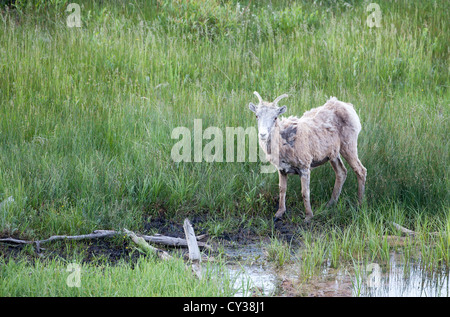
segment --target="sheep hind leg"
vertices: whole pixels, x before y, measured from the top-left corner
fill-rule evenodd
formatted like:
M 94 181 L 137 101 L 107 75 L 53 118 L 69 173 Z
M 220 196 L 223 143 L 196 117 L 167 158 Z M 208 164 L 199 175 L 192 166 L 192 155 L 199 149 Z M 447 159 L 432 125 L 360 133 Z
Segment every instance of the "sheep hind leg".
M 356 142 L 354 146 L 349 146 L 345 148 L 341 149 L 341 153 L 356 174 L 358 182 L 358 205 L 362 205 L 365 189 L 365 185 L 367 173 L 366 169 L 359 160 L 357 153 Z
M 300 176 L 301 178 L 301 187 L 303 200 L 305 208 L 305 223 L 309 223 L 313 217 L 313 214 L 310 202 L 310 170 L 303 170 Z
M 340 195 L 342 188 L 343 185 L 346 179 L 347 174 L 347 170 L 340 157 L 341 156 L 337 156 L 336 158 L 330 161 L 331 164 L 336 176 L 333 191 L 331 197 L 331 198 L 327 204 L 327 207 L 330 207 L 336 204 Z

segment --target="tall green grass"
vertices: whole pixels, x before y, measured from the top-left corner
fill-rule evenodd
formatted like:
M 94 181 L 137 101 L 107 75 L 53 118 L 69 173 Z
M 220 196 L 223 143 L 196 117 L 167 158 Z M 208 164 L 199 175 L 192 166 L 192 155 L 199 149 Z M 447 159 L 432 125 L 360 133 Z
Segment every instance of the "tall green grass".
M 201 280 L 194 277 L 190 269 L 186 269 L 184 262 L 181 258 L 163 262 L 154 259 L 141 257 L 133 264 L 123 261 L 113 265 L 109 264 L 101 265 L 79 264 L 56 259 L 47 261 L 38 259 L 32 264 L 22 260 L 6 262 L 0 258 L 0 278 L 2 285 L 0 292 L 0 296 L 5 297 L 27 296 L 50 297 L 64 297 L 68 296 L 91 297 L 174 297 L 219 296 L 232 296 L 235 292 L 232 287 L 234 281 L 223 271 L 220 280 L 217 276 L 218 266 L 214 269 L 210 265 L 202 267 L 204 276 Z
M 354 213 L 352 222 L 344 226 L 334 219 L 326 220 L 326 225 L 319 223 L 307 229 L 303 228 L 299 229 L 297 234 L 299 238 L 295 238 L 291 242 L 301 242 L 301 246 L 291 245 L 275 236 L 265 248 L 268 254 L 267 259 L 278 267 L 282 267 L 285 263 L 292 265 L 296 268 L 300 280 L 305 281 L 314 276 L 320 275 L 323 270 L 331 268 L 340 270 L 372 263 L 381 263 L 387 265 L 394 252 L 405 264 L 412 262 L 417 263 L 424 271 L 431 271 L 449 266 L 450 260 L 450 217 L 431 218 L 426 214 L 416 215 L 414 223 L 409 224 L 415 228 L 415 237 L 401 237 L 401 233 L 396 230 L 392 223 L 403 223 L 407 215 L 405 210 L 396 210 L 390 213 L 363 210 L 363 212 Z M 326 217 L 322 213 L 319 218 Z
M 310 108 L 321 105 L 332 95 L 355 105 L 363 126 L 359 141 L 359 157 L 368 170 L 367 187 L 367 211 L 376 212 L 378 206 L 391 205 L 386 214 L 398 208 L 408 211 L 405 217 L 411 219 L 421 212 L 433 218 L 448 215 L 449 103 L 448 2 L 399 1 L 380 4 L 383 16 L 380 28 L 369 28 L 366 23 L 368 1 L 323 1 L 315 4 L 308 1 L 260 2 L 212 1 L 118 1 L 107 3 L 80 1 L 82 28 L 67 28 L 65 9 L 68 1 L 19 2 L 16 10 L 0 11 L 0 201 L 12 195 L 16 201 L 0 211 L 1 232 L 40 237 L 56 233 L 74 234 L 100 228 L 123 228 L 142 230 L 144 218 L 163 214 L 168 217 L 196 214 L 212 214 L 225 217 L 242 214 L 270 216 L 277 199 L 277 175 L 259 173 L 260 163 L 174 163 L 170 156 L 172 146 L 171 131 L 180 125 L 192 129 L 194 119 L 203 119 L 203 127 L 255 127 L 255 121 L 247 106 L 257 89 L 266 100 L 287 92 L 288 115 L 300 115 Z M 327 166 L 313 171 L 311 189 L 313 204 L 316 209 L 329 198 L 334 181 L 333 169 Z M 299 180 L 292 176 L 288 189 L 288 208 L 303 211 Z M 356 201 L 356 177 L 350 172 L 340 199 L 351 205 Z

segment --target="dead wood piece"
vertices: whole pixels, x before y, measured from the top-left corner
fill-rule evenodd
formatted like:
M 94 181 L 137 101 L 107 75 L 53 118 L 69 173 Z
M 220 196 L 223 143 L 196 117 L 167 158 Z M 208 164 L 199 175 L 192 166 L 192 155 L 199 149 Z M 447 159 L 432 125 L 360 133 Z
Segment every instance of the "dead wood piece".
M 396 229 L 400 231 L 404 234 L 410 236 L 415 236 L 419 234 L 419 233 L 416 232 L 406 228 L 394 222 L 392 222 L 392 224 Z M 441 233 L 437 232 L 429 232 L 430 235 L 438 235 Z
M 147 243 L 143 237 L 138 237 L 135 233 L 124 228 L 124 231 L 138 247 L 146 253 L 149 254 L 155 254 L 160 258 L 164 260 L 168 260 L 172 258 L 168 253 L 164 251 L 151 246 Z
M 183 226 L 185 233 L 187 243 L 189 252 L 189 258 L 191 262 L 191 267 L 193 272 L 197 278 L 201 279 L 202 277 L 201 260 L 201 256 L 196 236 L 193 228 L 189 220 L 186 218 Z
M 45 243 L 57 240 L 78 240 L 91 239 L 95 239 L 109 237 L 115 236 L 120 234 L 119 232 L 110 230 L 99 230 L 95 232 L 90 234 L 78 235 L 72 236 L 62 235 L 58 235 L 52 236 L 47 239 L 35 241 L 41 243 Z
M 9 237 L 0 239 L 0 242 L 12 243 L 17 244 L 35 244 L 37 252 L 39 253 L 41 249 L 41 244 L 53 241 L 60 240 L 74 240 L 93 239 L 109 237 L 120 234 L 118 232 L 110 230 L 98 230 L 93 233 L 89 234 L 81 235 L 70 236 L 62 235 L 58 235 L 52 236 L 46 239 L 32 241 L 17 239 Z
M 404 227 L 394 222 L 392 222 L 392 224 L 396 229 L 400 231 L 404 234 L 413 236 L 417 233 Z
M 186 217 L 183 227 L 185 232 L 186 238 L 187 243 L 189 251 L 189 259 L 192 261 L 201 261 L 201 257 L 200 252 L 194 230 L 189 220 Z
M 0 242 L 16 244 L 35 244 L 38 248 L 41 244 L 53 241 L 60 240 L 73 240 L 94 239 L 105 238 L 122 235 L 123 233 L 113 230 L 94 230 L 92 234 L 76 235 L 72 236 L 64 235 L 58 235 L 52 236 L 46 239 L 30 241 L 28 240 L 23 240 L 10 237 L 4 238 L 0 238 Z M 167 236 L 159 235 L 147 236 L 149 235 L 138 235 L 148 242 L 158 244 L 177 247 L 187 247 L 188 245 L 186 240 L 181 238 L 176 238 Z M 197 242 L 200 247 L 212 250 L 212 247 L 203 242 Z
M 197 236 L 196 237 L 197 241 L 199 241 L 205 239 L 207 236 L 207 234 L 202 234 Z M 202 246 L 200 244 L 199 242 L 199 246 Z
M 202 268 L 200 262 L 196 262 L 191 264 L 191 268 L 194 275 L 199 279 L 203 278 L 202 277 Z
M 29 241 L 17 239 L 10 237 L 6 238 L 2 238 L 1 237 L 0 242 L 10 243 L 19 244 L 30 244 L 34 243 L 33 241 Z
M 155 235 L 151 236 L 145 235 L 139 235 L 143 238 L 148 242 L 157 244 L 161 244 L 170 246 L 179 247 L 187 247 L 188 245 L 187 240 L 182 238 L 178 238 L 161 235 Z M 211 250 L 212 250 L 212 247 L 203 242 L 198 242 L 198 246 L 204 248 Z

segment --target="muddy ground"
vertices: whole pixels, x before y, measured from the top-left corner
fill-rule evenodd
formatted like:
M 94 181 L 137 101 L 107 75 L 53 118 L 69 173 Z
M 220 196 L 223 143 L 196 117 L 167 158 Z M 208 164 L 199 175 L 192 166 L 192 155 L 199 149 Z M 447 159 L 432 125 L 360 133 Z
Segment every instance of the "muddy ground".
M 174 220 L 160 217 L 150 220 L 144 224 L 144 233 L 149 233 L 156 232 L 163 235 L 178 237 L 184 237 L 183 220 Z M 244 243 L 261 239 L 266 235 L 262 236 L 257 231 L 250 227 L 238 226 L 240 227 L 233 227 L 231 231 L 227 231 L 216 236 L 217 240 L 230 241 L 237 243 Z M 285 219 L 283 219 L 273 223 L 273 234 L 282 240 L 291 241 L 298 235 L 299 225 L 291 222 Z M 205 225 L 208 221 L 207 216 L 195 216 L 189 219 L 197 235 L 206 233 Z
M 114 264 L 121 260 L 125 260 L 134 263 L 141 255 L 128 239 L 114 238 L 106 238 L 104 239 L 83 240 L 70 242 L 76 245 L 76 248 L 67 246 L 67 242 L 60 241 L 48 243 L 42 246 L 40 254 L 36 253 L 32 245 L 16 245 L 0 243 L 0 257 L 4 257 L 6 260 L 13 259 L 19 260 L 26 259 L 31 262 L 35 259 L 44 256 L 49 259 L 56 258 L 73 259 L 75 249 L 82 263 L 109 263 Z M 220 245 L 226 247 L 232 247 L 236 249 L 238 254 L 240 248 L 244 248 L 249 245 L 262 245 L 269 242 L 271 235 L 292 244 L 301 244 L 301 236 L 299 236 L 299 225 L 283 219 L 271 224 L 273 227 L 270 234 L 263 234 L 259 233 L 251 227 L 233 227 L 231 231 L 226 231 L 214 237 L 207 237 L 205 241 L 214 247 Z M 183 220 L 177 220 L 159 217 L 147 220 L 143 226 L 143 231 L 138 233 L 150 235 L 157 233 L 163 235 L 174 237 L 184 238 Z M 280 296 L 329 296 L 330 294 L 315 289 L 314 287 L 306 292 L 300 292 L 296 281 L 286 278 L 279 283 L 275 295 Z M 208 221 L 206 216 L 194 216 L 189 218 L 197 235 L 208 233 L 206 229 Z M 159 246 L 163 249 L 173 252 L 187 253 L 187 248 L 175 248 Z M 230 257 L 230 262 L 239 260 L 239 256 Z M 20 239 L 22 237 L 14 237 Z
M 121 259 L 129 259 L 132 251 L 128 240 L 118 241 L 121 239 L 113 238 L 105 239 L 81 240 L 74 243 L 81 247 L 80 251 L 82 251 L 84 260 L 88 262 L 96 258 L 102 258 L 112 262 L 116 262 Z M 251 228 L 237 227 L 233 227 L 231 231 L 226 231 L 214 237 L 207 236 L 208 243 L 217 244 L 238 246 L 265 240 L 270 237 L 267 235 L 262 235 Z M 183 226 L 183 220 L 176 220 L 163 217 L 159 217 L 147 220 L 143 226 L 143 231 L 138 233 L 150 235 L 157 233 L 163 235 L 180 238 L 185 238 Z M 291 243 L 302 238 L 298 234 L 299 225 L 291 223 L 287 220 L 280 220 L 273 224 L 273 234 L 278 238 Z M 34 256 L 30 245 L 17 245 L 0 243 L 0 256 L 7 258 L 13 258 L 24 257 L 24 249 L 30 249 L 30 252 L 25 252 L 31 258 Z M 60 256 L 64 258 L 68 256 L 63 242 L 51 242 L 42 246 L 42 253 L 51 256 Z M 189 219 L 197 235 L 208 233 L 205 227 L 207 220 L 207 216 L 194 216 Z M 9 236 L 1 233 L 0 238 L 5 238 Z M 14 238 L 21 239 L 27 239 L 22 237 L 13 235 Z

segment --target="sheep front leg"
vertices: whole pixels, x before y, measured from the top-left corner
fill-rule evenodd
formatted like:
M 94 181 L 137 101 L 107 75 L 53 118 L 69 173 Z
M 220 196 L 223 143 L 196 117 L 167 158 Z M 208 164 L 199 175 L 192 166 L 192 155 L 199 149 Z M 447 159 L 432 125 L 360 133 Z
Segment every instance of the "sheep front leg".
M 287 188 L 287 174 L 280 171 L 280 170 L 278 171 L 279 175 L 279 206 L 278 210 L 275 215 L 274 219 L 275 221 L 280 219 L 283 215 L 286 210 L 285 201 L 286 192 Z
M 313 214 L 312 209 L 310 203 L 310 190 L 309 186 L 310 182 L 310 171 L 309 169 L 305 169 L 301 171 L 301 173 L 300 178 L 301 176 L 302 195 L 305 208 L 305 215 L 306 213 L 305 222 L 308 224 L 313 217 Z

